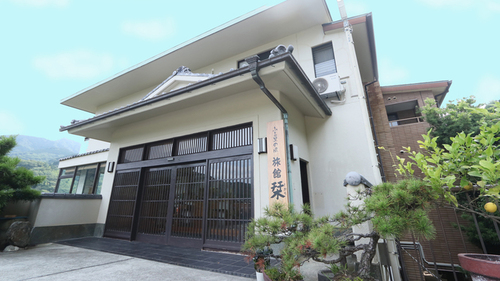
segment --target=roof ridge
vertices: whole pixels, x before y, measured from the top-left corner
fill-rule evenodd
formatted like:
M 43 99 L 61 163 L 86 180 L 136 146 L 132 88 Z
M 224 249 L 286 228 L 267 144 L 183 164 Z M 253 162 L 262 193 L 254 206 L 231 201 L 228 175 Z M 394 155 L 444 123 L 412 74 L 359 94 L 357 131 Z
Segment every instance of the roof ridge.
M 67 160 L 84 156 L 95 154 L 103 152 L 109 151 L 109 148 L 105 148 L 107 149 L 102 149 L 88 152 L 71 156 L 66 157 L 58 159 L 60 160 L 58 161 L 63 161 Z

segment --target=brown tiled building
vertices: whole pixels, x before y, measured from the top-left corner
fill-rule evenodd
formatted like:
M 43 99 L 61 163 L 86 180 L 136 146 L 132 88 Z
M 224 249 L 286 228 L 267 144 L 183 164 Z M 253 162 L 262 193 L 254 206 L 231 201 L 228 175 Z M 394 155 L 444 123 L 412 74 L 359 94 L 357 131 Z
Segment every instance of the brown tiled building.
M 423 83 L 389 86 L 381 86 L 376 82 L 368 86 L 368 96 L 372 114 L 372 119 L 378 147 L 384 147 L 385 150 L 380 151 L 379 158 L 383 169 L 383 173 L 387 181 L 396 181 L 394 166 L 393 168 L 396 155 L 404 157 L 403 147 L 410 147 L 414 150 L 418 150 L 418 146 L 417 141 L 422 139 L 421 135 L 427 133 L 430 127 L 428 123 L 423 121 L 419 112 L 418 108 L 423 106 L 426 99 L 431 98 L 435 99 L 438 107 L 442 103 L 451 85 L 452 81 L 437 81 Z
M 422 135 L 427 133 L 430 128 L 429 124 L 423 120 L 418 108 L 423 106 L 427 98 L 434 98 L 438 107 L 441 105 L 451 85 L 451 81 L 438 81 L 432 82 L 381 87 L 378 82 L 369 85 L 367 90 L 377 146 L 385 148 L 379 151 L 379 158 L 386 181 L 393 182 L 397 180 L 394 166 L 396 155 L 405 158 L 404 147 L 409 147 L 413 150 L 420 150 L 417 141 L 423 139 Z M 472 252 L 482 253 L 481 250 L 464 239 L 456 225 L 468 224 L 451 208 L 439 208 L 431 211 L 430 216 L 433 221 L 437 232 L 436 239 L 429 241 L 416 239 L 416 244 L 422 246 L 423 256 L 413 249 L 413 238 L 410 234 L 401 241 L 402 245 L 409 245 L 408 249 L 403 249 L 401 255 L 407 278 L 411 280 L 421 280 L 421 273 L 425 276 L 425 280 L 434 280 L 431 273 L 435 274 L 436 266 L 442 278 L 453 276 L 453 269 L 459 274 L 458 260 L 457 253 Z M 424 267 L 420 272 L 415 259 L 421 259 Z M 420 172 L 416 171 L 415 176 L 421 176 Z

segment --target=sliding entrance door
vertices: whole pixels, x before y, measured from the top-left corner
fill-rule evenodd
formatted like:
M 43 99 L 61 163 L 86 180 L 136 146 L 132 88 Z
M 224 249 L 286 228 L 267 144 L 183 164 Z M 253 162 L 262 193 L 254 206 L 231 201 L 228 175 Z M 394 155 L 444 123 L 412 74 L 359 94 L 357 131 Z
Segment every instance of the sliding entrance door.
M 169 244 L 176 245 L 180 245 L 194 247 L 201 247 L 203 243 L 203 230 L 206 182 L 206 163 L 201 164 L 197 164 L 180 166 L 176 168 L 175 186 L 173 190 L 173 196 L 172 200 L 173 212 L 171 219 L 171 229 L 170 233 Z
M 140 202 L 140 211 L 138 217 L 136 239 L 140 241 L 159 243 L 163 244 L 167 242 L 166 235 L 170 229 L 167 224 L 167 220 L 170 202 L 169 203 L 172 183 L 172 167 L 163 167 L 161 168 L 154 168 L 146 169 L 144 173 L 144 181 L 142 187 L 142 194 Z
M 238 126 L 190 136 L 127 148 L 121 151 L 111 198 L 106 225 L 105 236 L 155 243 L 185 246 L 238 250 L 243 242 L 247 225 L 253 216 L 252 128 L 250 124 Z
M 246 228 L 252 217 L 252 165 L 251 156 L 241 156 L 228 158 L 211 160 L 209 163 L 209 186 L 207 199 L 208 211 L 206 219 L 206 233 L 204 246 L 216 248 L 224 247 L 228 249 L 239 250 L 244 240 L 244 236 Z

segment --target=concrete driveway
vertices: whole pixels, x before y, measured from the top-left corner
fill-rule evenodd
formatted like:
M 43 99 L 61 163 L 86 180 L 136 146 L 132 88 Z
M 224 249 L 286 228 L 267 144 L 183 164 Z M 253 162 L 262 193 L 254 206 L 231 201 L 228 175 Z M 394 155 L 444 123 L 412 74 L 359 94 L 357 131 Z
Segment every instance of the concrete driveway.
M 248 281 L 252 279 L 168 264 L 120 255 L 74 247 L 57 244 L 43 244 L 33 247 L 13 252 L 0 252 L 0 280 L 62 280 L 66 281 L 75 280 L 118 280 L 122 281 L 129 280 L 215 280 L 219 281 L 232 280 Z

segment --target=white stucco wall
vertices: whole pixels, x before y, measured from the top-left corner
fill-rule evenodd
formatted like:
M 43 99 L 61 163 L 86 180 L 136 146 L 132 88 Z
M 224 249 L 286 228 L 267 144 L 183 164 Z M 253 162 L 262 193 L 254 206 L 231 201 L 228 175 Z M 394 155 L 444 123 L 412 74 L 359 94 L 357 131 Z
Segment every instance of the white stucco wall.
M 58 199 L 42 198 L 39 204 L 37 216 L 33 226 L 36 227 L 65 225 L 88 224 L 96 223 L 101 203 L 101 199 Z
M 291 202 L 298 208 L 303 204 L 302 195 L 302 189 L 300 169 L 300 163 L 299 159 L 302 159 L 306 161 L 310 161 L 309 148 L 307 141 L 305 122 L 305 117 L 289 99 L 284 95 L 279 95 L 279 101 L 287 111 L 289 118 L 289 143 L 297 146 L 299 153 L 298 157 L 296 161 L 291 161 L 291 170 L 292 176 L 291 180 L 292 184 L 292 195 Z M 267 178 L 267 169 L 265 172 Z
M 87 147 L 86 152 L 90 152 L 100 150 L 109 148 L 110 144 L 107 142 L 105 142 L 93 139 L 90 139 L 89 138 Z

